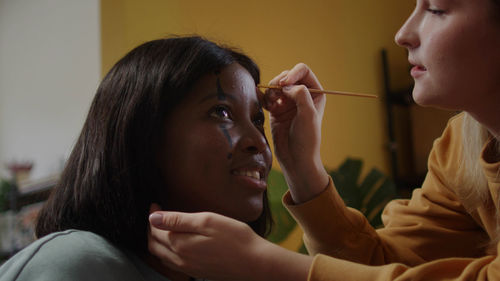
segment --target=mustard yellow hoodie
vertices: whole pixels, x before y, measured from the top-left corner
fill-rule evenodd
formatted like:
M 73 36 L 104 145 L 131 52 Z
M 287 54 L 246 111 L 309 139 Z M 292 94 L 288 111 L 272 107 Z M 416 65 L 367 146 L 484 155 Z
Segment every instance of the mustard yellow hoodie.
M 480 162 L 488 182 L 491 197 L 484 205 L 473 210 L 466 210 L 456 193 L 461 184 L 457 173 L 462 155 L 462 139 L 461 135 L 463 115 L 459 114 L 451 119 L 441 137 L 435 142 L 428 161 L 429 171 L 421 188 L 415 189 L 410 200 L 395 200 L 389 203 L 384 210 L 382 217 L 385 227 L 377 230 L 372 228 L 364 216 L 359 212 L 346 206 L 336 191 L 331 178 L 328 188 L 312 200 L 295 206 L 288 192 L 282 201 L 304 230 L 304 240 L 310 254 L 315 255 L 314 261 L 311 267 L 308 280 L 347 280 L 500 280 L 500 261 L 495 250 L 491 251 L 491 246 L 498 248 L 497 242 L 499 219 L 498 192 L 500 188 L 500 162 L 488 163 L 488 147 L 494 143 L 493 139 L 484 146 Z

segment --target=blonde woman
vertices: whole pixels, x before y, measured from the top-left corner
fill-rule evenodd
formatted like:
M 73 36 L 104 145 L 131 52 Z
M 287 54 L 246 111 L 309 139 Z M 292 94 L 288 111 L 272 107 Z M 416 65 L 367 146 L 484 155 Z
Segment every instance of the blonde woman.
M 335 189 L 335 185 L 322 168 L 319 151 L 321 121 L 325 99 L 322 95 L 310 95 L 305 86 L 315 88 L 321 87 L 311 70 L 302 64 L 277 76 L 271 83 L 285 86 L 282 92 L 270 92 L 267 107 L 271 115 L 271 124 L 276 147 L 276 155 L 285 174 L 290 190 L 284 197 L 284 203 L 305 231 L 304 239 L 312 257 L 290 252 L 268 242 L 254 234 L 247 226 L 225 217 L 212 214 L 154 213 L 149 217 L 153 226 L 149 243 L 152 253 L 161 258 L 166 266 L 217 280 L 486 280 L 500 280 L 499 238 L 500 142 L 500 6 L 499 0 L 417 0 L 415 10 L 396 35 L 396 42 L 409 50 L 409 61 L 413 66 L 411 73 L 415 81 L 413 98 L 419 105 L 464 111 L 451 119 L 441 137 L 435 142 L 429 158 L 429 171 L 422 187 L 415 190 L 410 200 L 394 200 L 387 205 L 383 214 L 384 227 L 375 231 L 361 213 L 346 207 Z

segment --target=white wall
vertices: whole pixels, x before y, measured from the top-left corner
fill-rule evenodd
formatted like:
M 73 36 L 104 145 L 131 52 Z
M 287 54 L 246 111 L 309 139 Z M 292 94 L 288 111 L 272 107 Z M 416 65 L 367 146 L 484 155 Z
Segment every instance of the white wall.
M 62 163 L 68 156 L 82 126 L 100 78 L 100 37 L 99 0 L 0 0 L 0 174 L 6 177 L 5 163 L 9 161 L 33 160 L 35 165 L 30 178 L 39 178 L 56 173 L 61 169 Z

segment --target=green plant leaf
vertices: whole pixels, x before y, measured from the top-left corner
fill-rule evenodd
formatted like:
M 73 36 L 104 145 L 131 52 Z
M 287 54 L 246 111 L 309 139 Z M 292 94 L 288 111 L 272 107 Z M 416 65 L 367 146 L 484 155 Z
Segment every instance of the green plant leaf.
M 337 170 L 334 170 L 329 173 L 334 183 L 339 194 L 343 199 L 347 206 L 358 209 L 362 208 L 361 207 L 361 199 L 362 197 L 360 193 L 361 192 L 357 186 L 358 179 L 361 173 L 362 161 L 358 159 L 347 158 L 340 166 Z
M 296 226 L 296 222 L 283 205 L 282 202 L 282 198 L 285 192 L 289 189 L 284 178 L 283 174 L 276 170 L 272 169 L 268 177 L 268 195 L 270 207 L 272 215 L 275 225 L 267 239 L 271 241 L 271 242 L 278 243 L 284 240 L 294 228 Z
M 367 218 L 370 222 L 373 227 L 378 228 L 382 226 L 381 215 L 383 209 L 388 202 L 396 197 L 396 186 L 392 181 L 387 178 L 383 178 L 371 189 L 370 194 L 371 196 L 364 206 L 364 213 Z
M 0 179 L 0 212 L 8 210 L 8 209 L 10 205 L 10 193 L 13 185 L 8 181 L 3 179 Z
M 380 216 L 384 206 L 391 200 L 396 197 L 396 188 L 393 182 L 379 170 L 375 169 L 370 170 L 361 183 L 359 183 L 362 167 L 362 160 L 358 159 L 347 158 L 339 167 L 337 170 L 334 170 L 329 173 L 333 180 L 337 190 L 347 206 L 360 210 L 367 218 L 373 227 L 380 227 L 382 224 Z
M 389 178 L 380 171 L 376 169 L 371 169 L 362 180 L 360 180 L 363 164 L 361 159 L 348 158 L 336 169 L 328 172 L 334 181 L 335 187 L 347 206 L 360 210 L 365 215 L 372 226 L 376 228 L 382 226 L 381 217 L 381 213 L 387 202 L 396 197 L 396 186 Z M 268 239 L 273 242 L 278 243 L 286 239 L 296 226 L 296 222 L 286 209 L 282 204 L 282 197 L 288 189 L 286 182 L 283 176 L 279 171 L 271 170 L 268 182 L 268 197 L 273 218 L 275 222 L 275 226 Z M 308 253 L 303 243 L 298 251 L 304 253 Z

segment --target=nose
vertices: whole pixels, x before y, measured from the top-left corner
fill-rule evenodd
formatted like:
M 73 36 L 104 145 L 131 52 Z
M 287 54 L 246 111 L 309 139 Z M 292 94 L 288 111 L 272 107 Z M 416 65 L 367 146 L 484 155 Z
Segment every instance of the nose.
M 255 154 L 262 153 L 269 149 L 269 145 L 265 136 L 262 132 L 253 125 L 248 125 L 243 131 L 242 129 L 242 134 L 238 142 L 239 149 L 246 153 Z
M 410 50 L 418 47 L 420 43 L 417 28 L 417 15 L 415 11 L 406 21 L 396 34 L 395 37 L 395 41 L 398 45 L 406 48 Z

